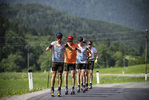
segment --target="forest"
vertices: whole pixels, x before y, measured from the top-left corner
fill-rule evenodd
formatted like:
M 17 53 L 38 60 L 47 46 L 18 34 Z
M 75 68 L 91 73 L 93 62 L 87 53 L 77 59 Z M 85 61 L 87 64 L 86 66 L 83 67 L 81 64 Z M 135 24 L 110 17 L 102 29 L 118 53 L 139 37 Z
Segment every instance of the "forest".
M 46 53 L 45 49 L 51 42 L 55 40 L 55 34 L 58 32 L 62 32 L 64 35 L 63 39 L 66 43 L 66 36 L 70 34 L 74 36 L 74 42 L 78 43 L 77 42 L 77 37 L 82 36 L 87 40 L 93 40 L 93 46 L 97 48 L 99 55 L 98 64 L 95 66 L 100 68 L 113 67 L 124 67 L 124 61 L 126 66 L 138 64 L 144 64 L 145 52 L 145 31 L 137 31 L 120 25 L 109 23 L 102 21 L 92 20 L 73 16 L 69 15 L 65 12 L 59 11 L 50 7 L 46 7 L 42 5 L 38 4 L 27 4 L 9 5 L 1 2 L 0 7 L 0 47 L 0 72 L 18 72 L 27 71 L 27 55 L 29 51 L 30 68 L 34 71 L 41 71 L 48 70 L 51 66 L 51 51 L 47 52 Z
M 149 0 L 60 0 L 62 1 L 58 0 L 1 0 L 1 2 L 3 2 L 7 3 L 11 5 L 20 4 L 26 4 L 31 3 L 40 4 L 45 6 L 49 6 L 55 9 L 62 11 L 64 11 L 73 16 L 76 16 L 91 19 L 96 20 L 100 20 L 112 23 L 114 23 L 122 25 L 136 30 L 143 30 L 149 27 L 149 19 L 148 21 L 149 15 Z

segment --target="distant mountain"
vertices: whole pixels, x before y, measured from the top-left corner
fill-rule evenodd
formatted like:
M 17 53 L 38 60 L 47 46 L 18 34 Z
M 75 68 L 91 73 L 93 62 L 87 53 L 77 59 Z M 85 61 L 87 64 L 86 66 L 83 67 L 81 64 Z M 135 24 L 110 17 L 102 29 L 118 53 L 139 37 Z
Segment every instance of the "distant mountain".
M 16 22 L 19 24 L 24 25 L 35 28 L 38 32 L 32 31 L 32 35 L 45 36 L 49 35 L 49 33 L 56 33 L 60 31 L 60 32 L 64 33 L 64 34 L 66 38 L 66 35 L 70 34 L 74 35 L 76 43 L 78 37 L 81 36 L 85 37 L 87 40 L 91 40 L 94 42 L 103 43 L 107 43 L 107 41 L 116 41 L 123 42 L 128 46 L 132 46 L 136 48 L 140 47 L 140 45 L 144 44 L 144 34 L 141 33 L 143 32 L 135 31 L 133 30 L 128 28 L 121 25 L 114 24 L 101 21 L 85 19 L 86 18 L 81 18 L 69 15 L 64 12 L 58 11 L 50 7 L 46 7 L 42 5 L 32 4 L 28 4 L 24 5 L 22 4 L 10 6 L 8 5 L 2 4 L 0 7 L 0 16 L 7 18 L 11 21 Z
M 4 18 L 8 18 L 18 23 L 19 24 L 25 24 L 35 28 L 35 29 L 46 28 L 51 29 L 55 32 L 58 30 L 67 33 L 86 34 L 103 34 L 111 32 L 117 32 L 124 31 L 122 32 L 128 31 L 132 31 L 132 30 L 126 27 L 119 25 L 105 22 L 101 21 L 91 20 L 68 15 L 64 12 L 59 11 L 51 8 L 52 7 L 46 7 L 41 5 L 33 4 L 28 4 L 24 5 L 20 4 L 19 5 L 15 5 L 11 6 L 7 5 L 3 5 L 1 6 L 0 15 L 4 17 Z
M 20 4 L 35 3 L 44 5 L 49 6 L 56 9 L 67 12 L 67 13 L 72 15 L 86 18 L 90 19 L 106 21 L 107 22 L 119 24 L 131 28 L 138 30 L 144 30 L 147 28 L 149 28 L 149 19 L 148 21 L 149 15 L 149 0 L 1 0 L 1 2 L 5 2 L 9 4 Z

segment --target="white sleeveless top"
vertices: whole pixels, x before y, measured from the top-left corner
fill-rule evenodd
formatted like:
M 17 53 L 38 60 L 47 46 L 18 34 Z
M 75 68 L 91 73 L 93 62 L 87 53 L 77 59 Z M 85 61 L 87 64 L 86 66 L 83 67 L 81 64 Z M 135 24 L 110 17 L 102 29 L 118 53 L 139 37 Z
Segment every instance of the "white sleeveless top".
M 87 63 L 87 57 L 86 46 L 87 45 L 83 44 L 82 48 L 79 43 L 78 45 L 81 51 L 81 52 L 80 54 L 77 50 L 77 63 Z
M 57 41 L 55 41 L 55 42 L 52 55 L 52 61 L 55 62 L 64 62 L 64 50 L 65 52 L 64 44 L 62 41 L 60 46 L 57 46 Z

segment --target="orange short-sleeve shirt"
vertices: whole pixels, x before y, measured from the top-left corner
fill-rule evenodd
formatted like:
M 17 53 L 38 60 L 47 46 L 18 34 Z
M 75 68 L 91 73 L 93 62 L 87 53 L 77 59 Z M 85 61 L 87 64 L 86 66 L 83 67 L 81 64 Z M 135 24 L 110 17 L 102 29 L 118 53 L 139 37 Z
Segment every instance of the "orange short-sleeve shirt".
M 76 63 L 76 59 L 77 51 L 76 52 L 75 47 L 79 48 L 79 46 L 75 43 L 71 44 L 73 45 L 67 44 L 74 50 L 71 51 L 67 48 L 66 47 L 65 54 L 65 60 L 64 61 L 65 63 L 74 64 Z

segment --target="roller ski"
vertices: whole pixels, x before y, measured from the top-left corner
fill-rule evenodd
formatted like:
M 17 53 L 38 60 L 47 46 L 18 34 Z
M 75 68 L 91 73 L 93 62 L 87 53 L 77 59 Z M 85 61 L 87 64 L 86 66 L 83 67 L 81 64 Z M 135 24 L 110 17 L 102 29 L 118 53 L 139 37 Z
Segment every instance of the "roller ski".
M 92 89 L 92 86 L 89 86 L 89 89 Z
M 80 87 L 77 88 L 77 93 L 81 92 L 80 91 Z
M 92 89 L 92 83 L 90 83 L 89 89 Z
M 71 95 L 75 94 L 75 91 L 73 90 L 71 90 Z
M 85 93 L 85 86 L 82 90 L 83 93 Z
M 65 91 L 65 95 L 68 95 L 68 88 L 66 88 Z
M 75 94 L 74 87 L 73 87 L 71 91 L 71 95 Z
M 51 90 L 51 93 L 50 93 L 53 98 L 54 96 L 54 90 Z
M 82 88 L 82 92 L 85 93 L 85 85 L 83 85 Z
M 85 91 L 88 91 L 88 86 L 86 86 Z
M 61 89 L 59 87 L 58 92 L 58 97 L 60 97 L 61 93 Z
M 83 89 L 81 85 L 80 91 L 83 91 Z

